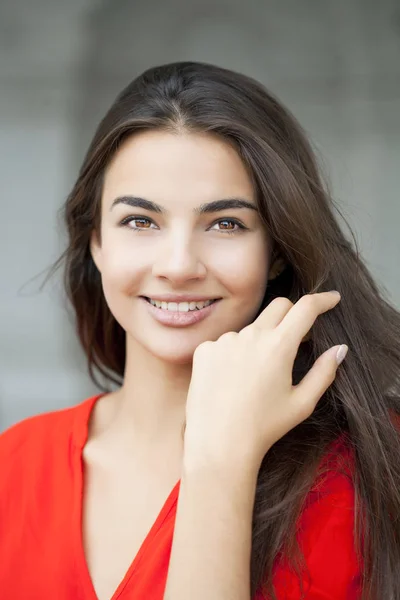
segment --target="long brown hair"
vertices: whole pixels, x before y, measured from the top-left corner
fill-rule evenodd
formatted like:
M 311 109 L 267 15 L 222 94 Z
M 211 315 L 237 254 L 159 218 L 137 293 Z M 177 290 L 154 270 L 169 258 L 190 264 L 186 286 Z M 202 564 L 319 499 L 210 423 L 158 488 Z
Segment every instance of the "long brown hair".
M 336 309 L 318 317 L 307 342 L 301 344 L 294 366 L 293 381 L 298 382 L 321 353 L 334 344 L 347 343 L 350 350 L 333 383 L 318 404 L 312 416 L 281 438 L 265 456 L 259 473 L 254 510 L 251 567 L 252 595 L 263 582 L 273 599 L 272 577 L 274 561 L 281 552 L 286 552 L 298 571 L 301 558 L 295 541 L 296 525 L 308 492 L 317 475 L 317 468 L 331 443 L 340 436 L 344 436 L 354 456 L 355 520 L 356 548 L 363 562 L 363 599 L 400 600 L 400 441 L 396 420 L 400 413 L 400 317 L 373 280 L 360 255 L 354 236 L 346 237 L 339 224 L 339 211 L 322 180 L 312 148 L 300 126 L 290 112 L 258 82 L 241 74 L 204 63 L 180 62 L 151 68 L 138 77 L 123 90 L 99 125 L 82 165 L 78 178 L 65 204 L 64 214 L 70 243 L 55 267 L 65 264 L 65 288 L 76 314 L 77 332 L 87 356 L 90 374 L 95 379 L 97 372 L 109 380 L 121 383 L 125 365 L 125 333 L 111 314 L 102 292 L 100 277 L 91 257 L 89 243 L 93 230 L 99 233 L 101 192 L 105 168 L 123 140 L 138 131 L 151 129 L 204 132 L 220 136 L 235 147 L 251 174 L 258 198 L 260 214 L 275 245 L 275 254 L 286 261 L 286 269 L 268 285 L 260 312 L 275 296 L 286 296 L 294 303 L 304 294 L 335 289 L 341 291 L 342 299 Z

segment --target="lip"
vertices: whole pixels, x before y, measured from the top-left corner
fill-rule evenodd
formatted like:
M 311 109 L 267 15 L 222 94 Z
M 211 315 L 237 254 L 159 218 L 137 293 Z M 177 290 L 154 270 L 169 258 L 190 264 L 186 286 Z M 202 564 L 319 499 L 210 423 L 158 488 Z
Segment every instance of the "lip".
M 164 325 L 174 327 L 183 327 L 195 324 L 205 319 L 214 311 L 220 300 L 218 299 L 207 307 L 197 310 L 187 312 L 171 311 L 156 307 L 147 301 L 145 297 L 139 297 L 145 304 L 149 312 L 156 320 Z
M 140 297 L 146 298 L 150 298 L 154 300 L 160 301 L 171 302 L 198 302 L 217 299 L 215 296 L 211 296 L 188 294 L 168 294 L 155 295 L 147 294 Z

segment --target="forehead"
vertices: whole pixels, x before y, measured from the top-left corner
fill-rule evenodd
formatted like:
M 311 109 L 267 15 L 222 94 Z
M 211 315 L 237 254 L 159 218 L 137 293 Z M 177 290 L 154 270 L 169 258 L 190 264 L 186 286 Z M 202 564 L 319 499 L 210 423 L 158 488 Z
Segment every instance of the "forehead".
M 164 201 L 180 199 L 199 201 L 207 199 L 216 199 L 215 196 L 235 196 L 239 194 L 254 199 L 254 192 L 250 176 L 235 149 L 227 142 L 214 135 L 202 133 L 174 133 L 154 130 L 135 134 L 123 142 L 107 168 L 104 179 L 103 196 L 105 202 L 111 202 L 116 196 L 129 193 L 143 196 L 149 199 Z

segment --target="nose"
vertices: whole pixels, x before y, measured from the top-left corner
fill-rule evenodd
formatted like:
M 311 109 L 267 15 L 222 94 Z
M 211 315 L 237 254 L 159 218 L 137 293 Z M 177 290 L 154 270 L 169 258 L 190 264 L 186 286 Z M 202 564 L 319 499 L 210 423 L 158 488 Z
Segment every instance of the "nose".
M 199 250 L 191 240 L 186 236 L 171 236 L 166 240 L 164 244 L 159 244 L 153 264 L 152 271 L 153 276 L 167 279 L 176 286 L 181 285 L 191 280 L 200 280 L 204 278 L 206 274 L 206 268 L 201 259 Z

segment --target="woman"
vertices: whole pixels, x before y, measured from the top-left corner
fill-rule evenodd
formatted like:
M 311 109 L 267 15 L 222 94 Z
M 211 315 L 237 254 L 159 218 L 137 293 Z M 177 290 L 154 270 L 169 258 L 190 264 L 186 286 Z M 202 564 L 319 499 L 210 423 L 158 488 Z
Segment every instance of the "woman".
M 400 444 L 398 436 L 400 351 L 400 316 L 382 296 L 356 251 L 339 228 L 331 198 L 324 189 L 310 145 L 292 115 L 258 83 L 246 76 L 207 64 L 184 62 L 148 69 L 119 95 L 97 130 L 64 211 L 70 242 L 63 257 L 67 292 L 76 313 L 77 329 L 93 379 L 97 372 L 118 386 L 74 407 L 27 419 L 4 432 L 0 439 L 1 533 L 0 588 L 4 598 L 199 600 L 300 599 L 400 599 Z

